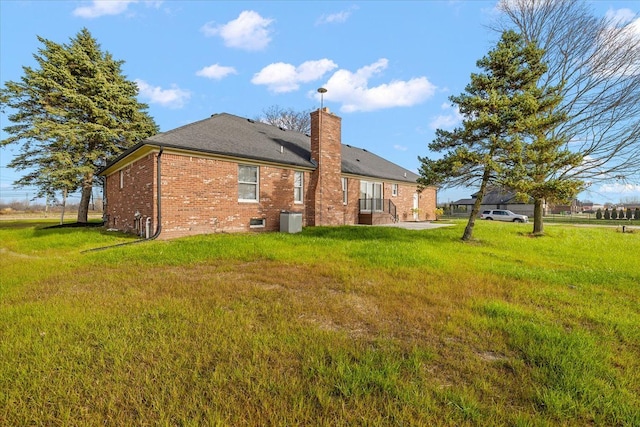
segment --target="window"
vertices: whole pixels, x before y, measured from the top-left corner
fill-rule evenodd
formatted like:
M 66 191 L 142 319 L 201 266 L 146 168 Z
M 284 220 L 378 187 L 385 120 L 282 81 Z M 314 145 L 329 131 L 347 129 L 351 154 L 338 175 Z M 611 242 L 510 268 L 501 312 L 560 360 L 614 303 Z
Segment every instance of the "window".
M 348 189 L 347 178 L 343 178 L 345 177 L 341 178 L 342 183 L 343 203 L 345 205 L 347 205 L 348 201 Z
M 265 227 L 266 221 L 264 218 L 253 218 L 251 219 L 250 220 L 250 228 L 261 228 Z
M 238 168 L 238 195 L 239 201 L 258 201 L 259 174 L 257 166 L 239 165 Z
M 124 188 L 124 172 L 125 171 L 121 170 L 119 172 L 119 187 L 120 189 Z
M 296 171 L 294 174 L 294 202 L 297 203 L 303 203 L 303 172 Z
M 397 196 L 398 194 L 398 184 L 392 184 L 392 196 Z
M 375 182 L 361 181 L 360 198 L 361 196 L 361 210 L 366 211 L 381 211 L 383 206 L 383 187 L 381 182 Z

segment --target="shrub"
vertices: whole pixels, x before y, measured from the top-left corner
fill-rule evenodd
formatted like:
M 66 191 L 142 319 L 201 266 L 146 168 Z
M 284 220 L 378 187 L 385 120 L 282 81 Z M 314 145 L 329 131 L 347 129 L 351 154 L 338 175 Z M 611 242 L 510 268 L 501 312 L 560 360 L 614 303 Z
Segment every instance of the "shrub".
M 608 208 L 606 208 L 604 212 L 604 219 L 607 220 L 611 219 L 611 214 Z
M 437 221 L 444 213 L 444 209 L 442 208 L 436 208 L 434 212 Z
M 632 212 L 631 208 L 627 208 L 626 215 L 626 219 L 630 220 L 633 219 L 633 210 Z
M 636 208 L 635 211 L 635 218 L 636 220 L 640 220 L 640 208 Z
M 621 219 L 625 219 L 625 217 L 624 208 L 621 208 L 618 214 L 618 218 Z
M 616 220 L 618 218 L 618 214 L 617 209 L 613 208 L 611 212 L 610 217 L 611 219 Z
M 602 219 L 603 216 L 602 211 L 599 207 L 596 212 L 596 219 Z

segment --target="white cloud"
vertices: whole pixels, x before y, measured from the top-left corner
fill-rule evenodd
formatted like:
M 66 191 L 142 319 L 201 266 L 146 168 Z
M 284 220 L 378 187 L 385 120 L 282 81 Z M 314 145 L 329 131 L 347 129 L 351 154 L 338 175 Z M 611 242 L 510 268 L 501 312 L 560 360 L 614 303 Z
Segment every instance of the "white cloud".
M 640 74 L 640 61 L 638 57 L 637 47 L 630 52 L 625 51 L 630 47 L 637 46 L 640 41 L 640 17 L 629 9 L 609 9 L 605 16 L 608 28 L 600 35 L 600 45 L 592 60 L 595 65 L 597 72 L 607 77 L 634 76 Z M 608 65 L 612 60 L 616 62 L 616 66 L 608 69 L 602 64 Z M 619 58 L 625 58 L 624 62 Z M 609 58 L 613 55 L 613 59 Z
M 219 36 L 223 39 L 226 46 L 251 51 L 263 50 L 271 41 L 271 30 L 269 27 L 274 20 L 264 18 L 254 11 L 242 11 L 237 19 L 230 21 L 226 24 L 215 26 L 211 23 L 205 24 L 201 29 L 206 36 Z
M 599 191 L 601 193 L 616 193 L 625 194 L 640 193 L 640 185 L 633 184 L 627 183 L 614 183 L 612 184 L 604 184 L 600 186 Z
M 606 12 L 605 17 L 611 24 L 617 26 L 626 24 L 632 21 L 637 15 L 630 9 L 622 8 L 624 9 L 620 9 L 614 10 L 615 9 L 610 9 Z
M 117 15 L 127 11 L 129 4 L 138 3 L 138 0 L 94 0 L 87 6 L 80 6 L 73 10 L 73 15 L 85 18 L 95 18 L 107 15 Z M 162 1 L 143 1 L 143 3 L 149 6 L 159 7 Z
M 372 111 L 388 108 L 413 106 L 426 100 L 434 94 L 436 87 L 425 77 L 414 78 L 407 81 L 396 80 L 373 87 L 369 87 L 369 80 L 383 71 L 388 65 L 388 60 L 383 58 L 374 63 L 358 69 L 355 73 L 343 69 L 336 71 L 324 86 L 329 91 L 323 95 L 326 100 L 343 103 L 339 111 L 345 112 Z
M 290 92 L 299 89 L 300 83 L 305 83 L 317 80 L 321 78 L 328 72 L 336 68 L 337 64 L 327 58 L 313 61 L 307 61 L 296 67 L 294 65 L 280 62 L 271 64 L 265 67 L 253 76 L 251 83 L 258 85 L 266 85 L 270 91 L 278 93 Z
M 462 121 L 463 117 L 456 106 L 455 108 L 450 104 L 445 103 L 441 105 L 441 109 L 447 113 L 436 116 L 432 119 L 429 125 L 431 129 L 446 129 L 444 130 L 452 129 Z
M 183 90 L 174 85 L 173 85 L 171 89 L 165 89 L 155 86 L 155 87 L 140 79 L 136 79 L 135 82 L 139 89 L 140 96 L 151 104 L 158 104 L 162 106 L 175 109 L 183 107 L 186 102 L 190 98 L 191 94 L 189 91 Z
M 353 10 L 357 10 L 359 8 L 356 6 L 352 6 L 351 8 L 333 14 L 325 15 L 320 16 L 316 21 L 316 25 L 328 24 L 337 23 L 345 23 L 352 13 Z
M 396 150 L 401 151 L 407 151 L 408 149 L 408 147 L 397 144 L 396 144 L 392 147 Z
M 231 74 L 238 74 L 234 67 L 221 66 L 217 64 L 214 64 L 197 71 L 196 74 L 198 76 L 217 80 L 221 80 Z

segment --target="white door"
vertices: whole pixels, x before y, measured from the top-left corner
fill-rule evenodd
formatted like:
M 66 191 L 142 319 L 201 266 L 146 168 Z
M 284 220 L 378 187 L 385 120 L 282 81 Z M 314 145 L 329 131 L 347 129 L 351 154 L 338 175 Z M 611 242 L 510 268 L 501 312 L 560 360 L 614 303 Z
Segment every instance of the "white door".
M 418 221 L 419 219 L 419 210 L 418 212 L 419 206 L 419 195 L 418 193 L 414 193 L 413 196 L 413 217 L 414 221 Z

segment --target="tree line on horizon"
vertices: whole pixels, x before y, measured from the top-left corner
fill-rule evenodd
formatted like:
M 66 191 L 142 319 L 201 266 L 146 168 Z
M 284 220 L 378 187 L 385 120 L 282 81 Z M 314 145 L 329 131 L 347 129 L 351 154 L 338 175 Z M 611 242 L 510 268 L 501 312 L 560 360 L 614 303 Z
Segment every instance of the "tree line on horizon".
M 610 211 L 608 207 L 603 210 L 599 208 L 596 212 L 596 219 L 603 219 L 607 220 L 611 219 L 615 220 L 617 219 L 636 220 L 640 220 L 640 208 L 636 208 L 633 211 L 631 208 L 627 208 L 625 214 L 625 210 L 621 208 L 620 210 L 613 208 Z

